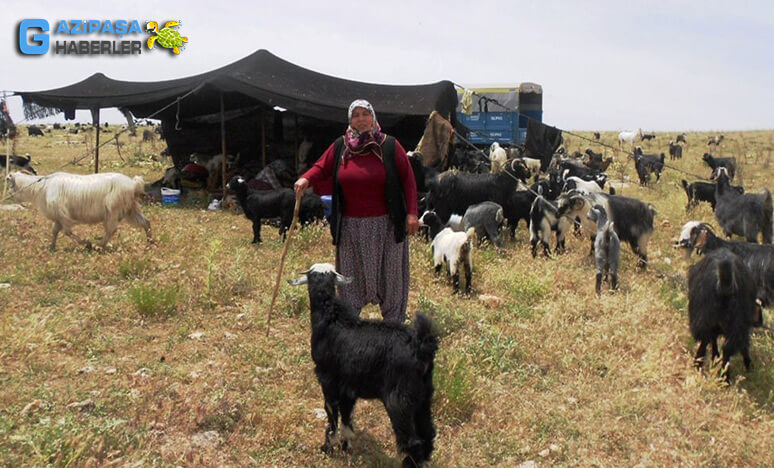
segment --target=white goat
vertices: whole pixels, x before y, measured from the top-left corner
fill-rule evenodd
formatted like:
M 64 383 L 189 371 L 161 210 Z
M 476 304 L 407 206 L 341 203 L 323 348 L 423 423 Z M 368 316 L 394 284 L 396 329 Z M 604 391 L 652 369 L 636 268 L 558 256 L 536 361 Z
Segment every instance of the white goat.
M 576 176 L 571 176 L 567 177 L 569 170 L 566 169 L 562 175 L 564 181 L 564 185 L 561 192 L 568 192 L 572 190 L 576 190 L 583 193 L 604 193 L 603 189 L 596 182 L 590 181 L 586 181 Z
M 501 148 L 498 142 L 494 142 L 491 146 L 490 151 L 491 173 L 498 173 L 502 171 L 507 161 L 507 154 L 505 149 Z
M 530 171 L 530 173 L 536 176 L 540 173 L 541 164 L 541 160 L 539 159 L 524 157 L 520 158 L 525 164 Z
M 448 263 L 449 273 L 452 279 L 454 293 L 459 291 L 459 268 L 465 269 L 465 293 L 470 294 L 472 290 L 472 240 L 475 234 L 475 228 L 472 227 L 464 232 L 458 232 L 454 231 L 450 228 L 445 228 L 435 236 L 431 244 L 433 255 L 433 262 L 435 269 L 437 275 L 439 273 L 445 260 Z
M 640 127 L 637 132 L 631 131 L 623 131 L 619 133 L 618 138 L 619 145 L 619 149 L 622 149 L 623 145 L 625 142 L 630 144 L 630 147 L 633 146 L 636 141 L 642 141 L 643 133 Z
M 37 176 L 14 172 L 7 177 L 13 195 L 19 202 L 29 202 L 54 223 L 50 249 L 55 250 L 57 237 L 60 230 L 77 242 L 91 249 L 91 243 L 80 238 L 72 232 L 72 227 L 79 224 L 89 224 L 104 223 L 105 235 L 99 246 L 104 248 L 115 232 L 120 221 L 125 219 L 131 224 L 146 231 L 148 242 L 153 242 L 149 223 L 140 210 L 139 198 L 144 194 L 144 180 L 138 176 L 133 179 L 118 173 L 105 173 L 86 175 L 79 175 L 64 173 L 56 173 L 46 176 Z

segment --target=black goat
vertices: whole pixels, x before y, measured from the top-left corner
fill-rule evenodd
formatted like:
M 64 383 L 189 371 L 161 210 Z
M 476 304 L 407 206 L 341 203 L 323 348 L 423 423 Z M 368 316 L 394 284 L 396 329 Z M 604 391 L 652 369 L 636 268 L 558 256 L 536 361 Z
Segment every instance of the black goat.
M 28 136 L 44 136 L 44 134 L 41 128 L 37 126 L 33 125 L 32 125 L 28 127 Z
M 452 171 L 448 171 L 438 175 L 427 196 L 428 208 L 435 210 L 443 222 L 447 222 L 450 216 L 455 213 L 465 213 L 469 206 L 486 201 L 493 201 L 503 206 L 506 216 L 509 209 L 510 195 L 517 190 L 519 181 L 525 182 L 529 178 L 529 173 L 525 166 L 518 160 L 508 161 L 508 163 L 502 172 L 495 174 L 472 174 Z
M 762 194 L 740 194 L 731 188 L 726 168 L 722 167 L 717 169 L 715 195 L 716 202 L 715 217 L 723 230 L 725 235 L 729 237 L 733 234 L 743 236 L 749 242 L 757 242 L 759 231 L 762 235 L 764 244 L 772 244 L 772 200 L 770 192 L 765 187 Z
M 641 138 L 643 141 L 647 140 L 651 140 L 656 138 L 656 135 L 654 134 L 643 134 Z
M 657 154 L 643 154 L 642 147 L 638 146 L 634 149 L 635 167 L 641 185 L 648 185 L 650 181 L 650 174 L 655 173 L 658 182 L 664 167 L 665 155 L 664 153 Z
M 704 153 L 702 159 L 710 166 L 713 171 L 714 175 L 719 167 L 723 167 L 727 169 L 730 180 L 734 180 L 737 166 L 735 157 L 714 157 L 709 153 Z
M 260 234 L 262 219 L 280 218 L 279 234 L 285 239 L 286 233 L 291 226 L 295 201 L 295 195 L 292 189 L 285 189 L 262 191 L 250 191 L 245 180 L 240 176 L 235 176 L 227 183 L 227 189 L 235 193 L 246 217 L 252 221 L 254 237 L 252 243 L 258 243 L 262 242 Z M 324 206 L 319 196 L 312 194 L 305 194 L 300 205 L 299 216 L 299 223 L 303 225 L 324 217 Z
M 676 140 L 677 143 L 681 143 L 680 142 L 687 144 L 686 135 L 687 134 L 683 133 L 679 135 L 677 135 Z
M 716 203 L 715 196 L 715 183 L 697 181 L 689 184 L 684 178 L 681 182 L 688 198 L 688 202 L 686 206 L 686 211 L 697 206 L 700 201 L 709 202 L 714 212 Z M 731 186 L 731 188 L 743 195 L 745 189 L 741 186 Z
M 423 193 L 427 192 L 425 174 L 425 168 L 420 157 L 413 152 L 408 152 L 407 156 L 411 165 L 415 180 L 418 192 Z
M 675 159 L 682 159 L 682 146 L 673 142 L 674 141 L 669 141 L 669 151 L 670 159 L 674 160 Z
M 323 393 L 328 420 L 323 451 L 329 452 L 333 449 L 340 415 L 344 440 L 341 448 L 348 449 L 353 430 L 351 417 L 357 398 L 382 400 L 391 421 L 399 449 L 404 453 L 403 467 L 422 466 L 431 456 L 436 432 L 433 424 L 431 409 L 434 357 L 438 347 L 438 337 L 433 333 L 431 321 L 420 313 L 416 314 L 413 328 L 381 321 L 361 320 L 351 306 L 335 295 L 335 284 L 348 284 L 353 279 L 344 277 L 329 264 L 315 264 L 300 279 L 289 281 L 291 285 L 307 284 L 311 311 L 311 352 L 315 367 L 315 372 Z
M 636 199 L 632 198 L 602 193 L 583 193 L 572 191 L 560 196 L 557 200 L 558 214 L 573 219 L 579 219 L 591 239 L 591 252 L 593 252 L 596 233 L 596 224 L 587 219 L 587 213 L 593 206 L 600 205 L 604 208 L 621 241 L 629 243 L 632 249 L 639 257 L 639 266 L 644 269 L 647 265 L 647 245 L 653 230 L 653 222 L 656 212 L 652 206 Z
M 750 270 L 738 256 L 726 249 L 719 249 L 708 254 L 701 260 L 689 268 L 688 275 L 689 302 L 688 307 L 690 332 L 699 343 L 695 356 L 695 363 L 698 368 L 702 367 L 707 346 L 711 345 L 713 358 L 718 357 L 717 337 L 722 335 L 726 338 L 723 346 L 721 372 L 725 372 L 725 378 L 729 381 L 728 363 L 731 357 L 738 352 L 742 354 L 745 366 L 749 371 L 751 363 L 749 352 L 750 341 L 749 337 L 751 327 L 762 324 L 760 308 L 755 304 L 755 287 Z
M 456 148 L 447 158 L 448 168 L 456 168 L 461 171 L 472 173 L 489 173 L 491 165 L 489 159 L 483 151 L 479 150 L 468 150 L 461 148 Z
M 588 156 L 588 160 L 584 161 L 584 165 L 585 165 L 591 169 L 601 172 L 605 172 L 613 160 L 612 156 L 603 159 L 603 153 L 595 153 L 588 147 L 585 152 Z
M 28 153 L 26 157 L 22 156 L 18 156 L 14 155 L 8 156 L 9 164 L 9 170 L 16 170 L 29 172 L 37 176 L 37 173 L 31 164 L 31 157 Z M 6 155 L 2 154 L 0 157 L 0 168 L 5 169 L 6 165 Z
M 532 185 L 529 190 L 521 190 L 515 191 L 511 194 L 508 203 L 503 208 L 504 215 L 508 222 L 508 228 L 511 240 L 515 240 L 515 233 L 520 221 L 523 219 L 529 228 L 531 206 L 535 199 L 539 190 L 542 191 L 543 197 L 547 200 L 555 200 L 561 191 L 561 182 L 555 174 L 549 174 L 549 180 L 540 180 Z
M 756 296 L 761 302 L 762 307 L 768 307 L 774 303 L 774 246 L 749 243 L 742 241 L 726 241 L 716 236 L 708 224 L 696 221 L 690 221 L 684 225 L 677 242 L 678 246 L 687 249 L 689 255 L 694 250 L 702 254 L 723 248 L 727 249 L 740 257 L 752 272 L 757 291 Z
M 595 140 L 600 140 L 601 136 L 599 132 L 593 132 L 593 136 Z

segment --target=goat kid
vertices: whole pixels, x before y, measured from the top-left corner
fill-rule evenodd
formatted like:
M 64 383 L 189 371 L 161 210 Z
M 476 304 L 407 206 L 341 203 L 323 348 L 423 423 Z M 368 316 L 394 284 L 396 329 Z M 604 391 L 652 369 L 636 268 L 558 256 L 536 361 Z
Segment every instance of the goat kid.
M 711 203 L 710 204 L 714 212 L 716 204 L 715 193 L 715 183 L 697 181 L 689 184 L 684 178 L 681 182 L 688 199 L 688 202 L 686 206 L 686 212 L 697 206 L 700 201 Z M 730 186 L 741 195 L 745 192 L 743 186 Z
M 596 237 L 594 241 L 594 248 L 596 264 L 596 277 L 595 290 L 597 295 L 600 296 L 603 276 L 606 280 L 609 274 L 610 280 L 611 289 L 615 290 L 618 285 L 618 271 L 620 255 L 620 241 L 617 234 L 614 229 L 614 224 L 608 220 L 607 214 L 604 208 L 600 205 L 596 205 L 588 211 L 587 218 L 597 224 Z
M 448 265 L 447 275 L 452 279 L 453 290 L 456 294 L 460 289 L 459 269 L 463 269 L 465 276 L 465 294 L 470 295 L 472 291 L 472 242 L 476 229 L 471 227 L 466 232 L 458 232 L 449 227 L 444 227 L 440 217 L 434 212 L 430 211 L 424 213 L 419 221 L 421 225 L 428 225 L 432 239 L 431 246 L 431 251 L 433 255 L 433 264 L 436 276 L 440 274 L 445 261 Z
M 671 160 L 678 159 L 682 159 L 682 146 L 679 145 L 670 140 L 668 144 L 669 146 L 669 152 L 670 158 Z
M 421 313 L 416 314 L 413 327 L 379 321 L 362 320 L 350 305 L 335 295 L 335 284 L 349 284 L 353 279 L 341 276 L 331 264 L 315 264 L 298 279 L 288 282 L 294 286 L 307 284 L 311 311 L 311 352 L 317 378 L 324 396 L 328 425 L 325 432 L 324 452 L 331 452 L 338 438 L 340 416 L 341 421 L 342 449 L 348 450 L 353 433 L 352 414 L 357 399 L 378 399 L 383 403 L 391 422 L 398 447 L 405 455 L 402 464 L 405 468 L 423 466 L 430 459 L 436 434 L 431 411 L 434 359 L 438 346 L 438 339 L 432 328 L 430 320 Z
M 530 234 L 531 252 L 534 259 L 537 255 L 538 245 L 543 246 L 543 252 L 546 257 L 551 257 L 550 246 L 551 233 L 556 231 L 556 243 L 555 252 L 560 253 L 565 250 L 565 239 L 567 231 L 573 223 L 570 218 L 560 215 L 556 207 L 542 196 L 542 188 L 539 188 L 538 195 L 531 205 L 529 226 Z

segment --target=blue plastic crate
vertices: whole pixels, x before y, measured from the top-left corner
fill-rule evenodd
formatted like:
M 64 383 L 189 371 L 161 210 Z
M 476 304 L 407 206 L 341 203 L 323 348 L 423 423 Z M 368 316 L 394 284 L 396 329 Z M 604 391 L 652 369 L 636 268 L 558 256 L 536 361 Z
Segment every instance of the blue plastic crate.
M 490 142 L 507 143 L 511 143 L 513 140 L 513 130 L 509 129 L 504 130 L 487 130 L 488 137 Z
M 483 129 L 485 126 L 485 121 L 484 114 L 478 113 L 474 113 L 469 115 L 461 113 L 458 113 L 458 118 L 461 123 L 471 129 Z
M 486 118 L 486 128 L 488 131 L 495 130 L 513 130 L 515 113 L 503 112 L 490 112 L 485 114 Z

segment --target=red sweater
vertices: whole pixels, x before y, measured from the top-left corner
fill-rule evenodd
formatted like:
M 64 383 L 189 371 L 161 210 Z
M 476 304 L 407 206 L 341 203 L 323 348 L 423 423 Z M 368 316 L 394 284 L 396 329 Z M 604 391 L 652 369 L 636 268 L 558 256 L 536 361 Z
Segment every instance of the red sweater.
M 370 217 L 383 216 L 388 214 L 385 198 L 385 190 L 386 173 L 383 163 L 375 153 L 371 153 L 347 158 L 340 164 L 338 178 L 345 200 L 343 216 L 354 217 Z M 334 144 L 331 144 L 317 162 L 302 176 L 308 180 L 317 193 L 332 193 L 334 162 L 335 164 Z M 395 164 L 402 182 L 404 195 L 406 202 L 407 214 L 417 215 L 417 192 L 416 183 L 411 165 L 404 149 L 396 139 L 395 146 Z

